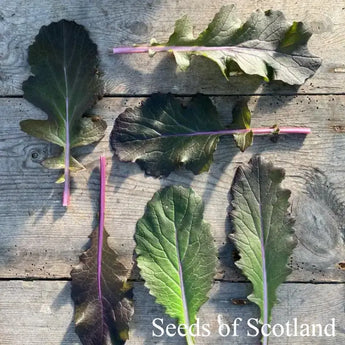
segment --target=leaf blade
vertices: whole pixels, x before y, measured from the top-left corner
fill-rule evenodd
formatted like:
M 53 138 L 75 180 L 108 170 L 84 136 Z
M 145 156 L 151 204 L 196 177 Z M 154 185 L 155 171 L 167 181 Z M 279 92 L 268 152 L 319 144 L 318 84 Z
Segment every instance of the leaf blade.
M 250 129 L 251 121 L 251 113 L 246 102 L 241 101 L 236 103 L 232 113 L 233 117 L 233 122 L 232 120 L 231 128 L 240 129 Z M 250 146 L 253 144 L 254 135 L 253 130 L 245 133 L 234 134 L 234 139 L 237 147 L 243 152 Z
M 234 228 L 234 233 L 230 236 L 239 252 L 241 259 L 235 263 L 253 284 L 253 293 L 247 298 L 259 306 L 261 315 L 260 323 L 269 323 L 271 319 L 271 312 L 276 300 L 276 290 L 291 272 L 287 265 L 288 260 L 296 243 L 292 226 L 292 221 L 287 212 L 289 205 L 288 201 L 290 194 L 289 190 L 282 189 L 280 185 L 285 175 L 284 171 L 273 167 L 271 163 L 264 162 L 259 156 L 255 156 L 247 167 L 238 167 L 231 190 L 232 199 L 231 203 L 232 207 L 231 218 Z
M 117 260 L 118 254 L 108 246 L 107 240 L 109 236 L 104 227 L 105 205 L 106 171 L 106 160 L 105 156 L 100 156 L 100 204 L 99 227 L 94 230 L 91 235 L 91 247 L 80 256 L 80 264 L 72 269 L 71 275 L 72 279 L 72 298 L 75 303 L 75 316 L 76 332 L 84 345 L 121 345 L 125 343 L 128 338 L 129 322 L 133 313 L 133 308 L 131 300 L 131 288 L 126 281 L 128 272 L 126 268 Z
M 182 70 L 188 69 L 193 55 L 203 56 L 215 62 L 227 79 L 231 76 L 232 67 L 229 66 L 234 62 L 245 73 L 251 75 L 259 75 L 267 81 L 274 80 L 280 80 L 291 85 L 301 85 L 314 74 L 321 64 L 321 59 L 311 54 L 307 48 L 308 41 L 312 34 L 301 22 L 289 24 L 281 11 L 264 11 L 258 10 L 251 15 L 247 22 L 242 25 L 235 13 L 235 5 L 229 5 L 221 8 L 209 25 L 196 39 L 191 32 L 191 25 L 186 25 L 188 19 L 184 17 L 176 22 L 174 32 L 164 46 L 170 46 L 178 64 Z M 191 47 L 189 51 L 179 51 L 179 47 L 187 47 Z
M 136 161 L 147 174 L 155 176 L 166 176 L 179 167 L 184 166 L 195 174 L 207 171 L 211 163 L 219 138 L 218 133 L 204 133 L 212 130 L 217 131 L 223 129 L 216 109 L 208 97 L 200 95 L 195 96 L 186 107 L 170 94 L 155 94 L 141 105 L 143 106 L 125 110 L 115 121 L 110 140 L 112 148 L 122 161 Z
M 95 103 L 102 93 L 102 85 L 97 72 L 98 64 L 97 47 L 91 40 L 87 31 L 82 26 L 68 20 L 62 20 L 42 27 L 34 42 L 29 48 L 28 61 L 31 67 L 32 75 L 23 84 L 24 98 L 48 114 L 47 122 L 44 128 L 37 128 L 40 124 L 36 121 L 20 123 L 23 130 L 30 134 L 49 141 L 64 147 L 65 156 L 64 171 L 65 178 L 64 199 L 63 203 L 66 207 L 69 202 L 69 179 L 70 152 L 74 142 L 82 132 L 83 126 L 81 122 L 82 115 Z M 88 139 L 84 138 L 83 145 L 96 141 L 94 136 Z M 43 130 L 48 132 L 42 134 Z
M 216 251 L 208 224 L 202 220 L 203 207 L 201 199 L 192 190 L 181 187 L 172 186 L 163 189 L 155 194 L 147 206 L 145 214 L 138 222 L 135 235 L 137 260 L 142 276 L 145 280 L 145 286 L 149 288 L 151 294 L 156 298 L 156 302 L 164 306 L 170 316 L 177 319 L 179 323 L 189 326 L 195 322 L 197 312 L 201 306 L 208 299 L 207 294 L 211 287 L 215 273 L 216 261 Z M 194 344 L 193 337 L 187 337 L 188 344 Z
M 99 299 L 98 277 L 98 264 L 97 260 L 98 248 L 99 229 L 97 226 L 90 235 L 91 241 L 91 247 L 80 256 L 80 263 L 72 269 L 71 273 L 72 281 L 72 296 L 75 306 L 75 329 L 83 345 L 117 345 L 124 344 L 128 337 L 128 325 L 133 313 L 133 309 L 131 300 L 132 296 L 132 291 L 128 289 L 126 281 L 128 273 L 127 269 L 119 262 L 117 253 L 110 248 L 108 244 L 109 234 L 104 230 L 103 234 L 102 257 L 101 292 L 103 297 Z

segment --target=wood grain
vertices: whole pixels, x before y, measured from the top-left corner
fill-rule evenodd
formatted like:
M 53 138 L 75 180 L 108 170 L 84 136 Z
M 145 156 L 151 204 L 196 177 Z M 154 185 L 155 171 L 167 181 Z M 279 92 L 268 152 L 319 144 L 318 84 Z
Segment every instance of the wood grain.
M 73 308 L 70 296 L 70 283 L 63 282 L 45 281 L 26 282 L 20 281 L 1 281 L 0 286 L 0 332 L 2 345 L 80 345 L 79 339 L 74 332 L 73 320 Z M 274 309 L 273 314 L 272 325 L 278 323 L 283 324 L 297 318 L 299 323 L 328 325 L 335 317 L 336 331 L 335 337 L 271 337 L 270 344 L 336 345 L 344 343 L 345 338 L 344 331 L 345 315 L 344 311 L 345 303 L 344 297 L 345 291 L 345 284 L 322 285 L 302 284 L 283 284 L 279 289 L 278 297 L 282 301 Z M 240 305 L 233 304 L 235 299 L 245 298 L 250 288 L 248 284 L 240 283 L 223 283 L 215 283 L 211 291 L 209 300 L 201 309 L 198 315 L 201 324 L 209 324 L 211 333 L 209 337 L 197 337 L 197 344 L 227 344 L 256 345 L 259 341 L 258 337 L 248 337 L 246 332 L 251 330 L 246 325 L 248 318 L 258 318 L 258 309 L 254 304 Z M 136 283 L 134 287 L 135 299 L 135 314 L 130 326 L 130 340 L 125 343 L 129 345 L 156 344 L 168 344 L 185 345 L 184 339 L 177 336 L 171 338 L 164 336 L 160 338 L 152 337 L 152 321 L 156 318 L 163 318 L 165 326 L 173 321 L 165 315 L 162 307 L 156 304 L 142 283 Z M 223 323 L 231 324 L 235 318 L 240 317 L 244 319 L 238 328 L 237 337 L 232 336 L 224 337 L 220 336 L 218 330 L 218 314 Z
M 236 168 L 257 153 L 286 169 L 284 187 L 292 189 L 291 212 L 296 220 L 295 227 L 299 242 L 290 262 L 293 272 L 279 290 L 278 297 L 281 302 L 274 308 L 273 323 L 284 323 L 296 317 L 302 323 L 329 323 L 332 318 L 336 318 L 336 337 L 306 338 L 271 338 L 270 344 L 332 345 L 345 343 L 345 245 L 345 181 L 344 177 L 345 145 L 345 0 L 315 1 L 256 0 L 250 1 L 231 0 L 236 4 L 239 17 L 244 21 L 257 8 L 282 10 L 290 21 L 299 20 L 306 22 L 314 34 L 309 43 L 309 50 L 323 59 L 323 64 L 314 76 L 299 88 L 284 85 L 280 83 L 264 84 L 256 77 L 234 77 L 227 83 L 216 66 L 203 58 L 195 58 L 188 72 L 178 71 L 172 57 L 166 54 L 113 56 L 108 52 L 111 47 L 149 42 L 153 36 L 160 41 L 166 40 L 173 29 L 175 20 L 188 13 L 197 33 L 204 29 L 222 5 L 229 4 L 227 0 L 208 1 L 168 0 L 111 0 L 83 1 L 17 0 L 12 2 L 0 0 L 0 111 L 2 123 L 0 135 L 0 345 L 81 345 L 72 325 L 73 309 L 70 297 L 70 283 L 55 279 L 68 279 L 72 265 L 77 264 L 79 255 L 87 245 L 87 237 L 97 222 L 99 187 L 98 156 L 105 153 L 108 159 L 107 176 L 107 207 L 105 225 L 110 235 L 109 244 L 119 252 L 120 259 L 133 273 L 136 312 L 131 327 L 131 338 L 127 345 L 170 344 L 184 344 L 183 338 L 152 338 L 152 319 L 164 316 L 164 312 L 144 288 L 133 262 L 135 222 L 142 216 L 146 203 L 160 187 L 176 184 L 193 187 L 205 202 L 205 219 L 210 223 L 219 253 L 217 280 L 210 294 L 210 299 L 200 310 L 201 323 L 211 322 L 212 335 L 208 338 L 198 338 L 197 344 L 258 344 L 259 339 L 245 337 L 245 329 L 241 328 L 239 337 L 223 338 L 217 335 L 217 314 L 221 315 L 224 322 L 231 323 L 237 316 L 246 319 L 259 316 L 254 304 L 236 305 L 231 301 L 245 298 L 251 289 L 234 265 L 236 254 L 227 239 L 231 227 L 228 217 L 229 191 Z M 59 152 L 57 147 L 28 136 L 19 130 L 19 121 L 29 118 L 45 118 L 44 114 L 21 98 L 21 84 L 28 77 L 27 50 L 41 26 L 63 18 L 73 20 L 85 26 L 98 46 L 106 93 L 117 97 L 104 98 L 90 113 L 102 116 L 108 123 L 107 135 L 97 146 L 78 149 L 75 153 L 88 169 L 73 177 L 71 207 L 67 210 L 61 206 L 62 186 L 53 184 L 61 172 L 44 169 L 39 162 Z M 305 138 L 298 136 L 281 136 L 277 142 L 269 137 L 256 137 L 253 146 L 243 154 L 236 149 L 232 138 L 222 138 L 214 157 L 214 162 L 209 173 L 196 176 L 182 169 L 165 179 L 146 177 L 136 164 L 121 163 L 113 157 L 109 147 L 108 138 L 115 118 L 128 106 L 138 105 L 145 96 L 157 91 L 187 96 L 199 92 L 221 97 L 213 97 L 225 124 L 230 123 L 232 107 L 240 95 L 266 94 L 262 97 L 252 96 L 249 103 L 253 116 L 253 126 L 310 126 L 313 133 Z M 37 281 L 25 281 L 20 279 L 44 279 Z
M 218 0 L 214 2 L 199 0 L 192 3 L 188 0 L 171 1 L 167 0 L 121 0 L 115 1 L 107 0 L 91 1 L 75 0 L 67 4 L 63 1 L 37 0 L 28 1 L 24 0 L 9 1 L 1 0 L 0 19 L 0 95 L 22 95 L 21 84 L 29 76 L 29 67 L 27 63 L 27 48 L 33 41 L 41 26 L 63 18 L 76 21 L 86 27 L 99 48 L 102 69 L 108 94 L 135 95 L 147 95 L 157 91 L 188 95 L 198 92 L 221 95 L 264 93 L 286 94 L 301 93 L 345 93 L 345 64 L 344 59 L 345 33 L 345 5 L 343 0 L 332 0 L 324 2 L 311 0 L 297 1 L 273 0 L 264 0 L 248 1 L 234 0 L 230 2 L 237 5 L 239 16 L 244 22 L 256 8 L 282 10 L 290 21 L 299 20 L 306 22 L 315 34 L 310 41 L 310 51 L 323 59 L 323 65 L 313 78 L 298 89 L 278 83 L 264 86 L 258 78 L 234 77 L 227 83 L 216 65 L 201 58 L 195 58 L 189 72 L 183 73 L 176 70 L 176 65 L 171 56 L 158 53 L 153 59 L 145 54 L 134 55 L 112 56 L 108 50 L 115 46 L 131 45 L 141 43 L 148 43 L 153 36 L 159 41 L 165 41 L 173 30 L 175 21 L 183 15 L 188 14 L 195 25 L 195 33 L 204 29 L 222 5 L 229 4 L 228 0 Z
M 240 164 L 248 161 L 253 154 L 259 153 L 277 166 L 285 168 L 287 176 L 284 185 L 292 190 L 292 212 L 296 219 L 296 232 L 300 241 L 291 260 L 293 272 L 288 281 L 324 281 L 345 282 L 345 271 L 340 269 L 345 258 L 344 235 L 344 220 L 345 182 L 344 178 L 345 144 L 345 134 L 337 129 L 345 126 L 345 96 L 280 96 L 252 97 L 249 104 L 253 112 L 253 126 L 274 125 L 309 125 L 313 132 L 305 138 L 292 135 L 279 137 L 278 142 L 273 142 L 270 137 L 256 137 L 252 147 L 243 154 L 235 148 L 232 138 L 223 138 L 218 146 L 210 172 L 195 176 L 190 172 L 181 170 L 164 179 L 147 178 L 136 164 L 120 162 L 113 157 L 109 148 L 108 139 L 114 119 L 127 107 L 139 104 L 142 98 L 104 98 L 91 112 L 103 116 L 108 124 L 106 136 L 97 146 L 78 150 L 87 169 L 73 177 L 71 206 L 66 210 L 61 206 L 62 186 L 53 184 L 61 172 L 47 170 L 40 165 L 40 161 L 57 151 L 55 147 L 44 142 L 28 136 L 19 130 L 19 122 L 26 118 L 44 118 L 44 114 L 22 99 L 0 98 L 0 114 L 8 114 L 0 131 L 0 278 L 68 278 L 71 266 L 78 261 L 78 256 L 87 243 L 87 238 L 96 222 L 98 207 L 99 183 L 98 163 L 100 154 L 105 153 L 108 158 L 107 205 L 105 225 L 110 235 L 110 245 L 119 252 L 120 258 L 127 267 L 131 269 L 134 246 L 133 237 L 136 221 L 142 216 L 146 203 L 160 187 L 172 184 L 179 184 L 193 187 L 205 202 L 205 219 L 210 222 L 219 252 L 220 262 L 217 278 L 232 281 L 243 281 L 243 277 L 234 266 L 232 246 L 227 242 L 227 235 L 231 230 L 228 218 L 229 191 L 236 167 Z M 213 97 L 225 124 L 230 122 L 232 108 L 238 97 Z M 138 271 L 134 269 L 132 279 L 138 279 Z

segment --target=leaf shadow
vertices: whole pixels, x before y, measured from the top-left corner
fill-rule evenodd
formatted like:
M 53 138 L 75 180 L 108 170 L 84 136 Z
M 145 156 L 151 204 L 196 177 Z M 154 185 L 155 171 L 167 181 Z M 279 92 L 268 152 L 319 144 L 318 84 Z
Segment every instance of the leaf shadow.
M 68 326 L 62 339 L 60 345 L 69 345 L 74 344 L 72 345 L 77 345 L 81 344 L 81 342 L 79 338 L 75 332 L 75 327 L 73 321 L 73 319 Z
M 126 181 L 128 179 L 135 175 L 142 174 L 144 175 L 144 173 L 136 163 L 128 162 L 121 162 L 114 152 L 111 161 L 111 170 L 108 179 L 108 183 L 114 186 L 113 191 L 115 193 L 119 191 L 121 187 Z
M 94 167 L 89 176 L 87 184 L 87 188 L 92 205 L 92 209 L 93 219 L 90 231 L 90 234 L 94 228 L 98 225 L 99 208 L 100 200 L 99 202 L 100 194 L 100 171 L 99 167 Z
M 194 56 L 190 67 L 185 71 L 180 70 L 176 63 L 172 54 L 168 53 L 159 58 L 154 69 L 147 73 L 143 70 L 136 69 L 132 66 L 137 66 L 138 62 L 131 61 L 132 56 L 120 55 L 115 56 L 114 66 L 121 70 L 121 76 L 124 80 L 123 82 L 126 86 L 126 94 L 138 96 L 146 96 L 148 91 L 150 94 L 158 92 L 165 93 L 170 93 L 181 96 L 189 96 L 201 93 L 208 95 L 219 95 L 254 94 L 257 89 L 263 84 L 262 78 L 254 75 L 252 76 L 243 74 L 230 77 L 229 81 L 224 77 L 216 64 L 209 60 L 198 56 Z M 138 94 L 137 90 L 129 88 L 133 79 L 137 81 L 135 85 L 146 85 L 146 92 Z M 109 90 L 115 88 L 112 81 L 108 79 L 107 84 Z M 147 86 L 147 80 L 158 81 L 158 83 L 151 83 Z M 166 80 L 169 82 L 161 83 L 160 80 Z M 111 91 L 109 95 L 113 95 Z M 155 60 L 155 57 L 150 58 Z
M 51 306 L 51 308 L 56 314 L 63 307 L 67 305 L 71 305 L 73 304 L 70 295 L 71 297 L 71 286 L 70 282 L 69 282 L 65 284 L 63 288 L 58 294 L 54 300 Z M 74 316 L 73 315 L 72 318 L 67 328 L 66 329 L 63 337 L 60 344 L 63 345 L 68 345 L 72 344 L 76 345 L 81 343 L 75 331 L 74 321 L 73 320 Z M 74 315 L 74 311 L 73 314 Z
M 56 184 L 55 182 L 61 175 L 61 171 L 55 170 L 49 170 L 41 165 L 43 161 L 49 157 L 60 154 L 58 146 L 39 139 L 34 139 L 35 143 L 28 152 L 25 152 L 26 156 L 25 163 L 24 162 L 25 168 L 35 168 L 35 172 L 38 174 L 45 174 L 45 176 L 51 180 L 51 188 L 47 195 L 45 190 L 36 200 L 38 201 L 37 210 L 32 210 L 32 214 L 34 217 L 33 223 L 36 225 L 51 209 L 53 212 L 53 220 L 54 222 L 61 218 L 65 215 L 67 209 L 62 204 L 62 200 L 63 184 Z M 42 197 L 43 196 L 42 204 L 39 201 Z M 71 184 L 72 188 L 74 183 L 72 179 Z M 36 180 L 40 180 L 38 176 Z
M 238 345 L 246 344 L 251 345 L 259 344 L 260 336 L 254 337 L 248 337 L 247 333 L 248 329 L 246 326 L 248 319 L 255 318 L 260 316 L 259 308 L 254 304 L 247 300 L 247 296 L 251 293 L 251 287 L 249 283 L 245 282 L 220 282 L 216 281 L 211 290 L 209 299 L 201 308 L 198 314 L 202 324 L 208 323 L 212 323 L 216 325 L 216 328 L 214 325 L 215 338 L 212 339 L 214 343 L 218 342 L 223 343 L 224 339 L 228 339 L 231 338 L 231 344 Z M 219 322 L 220 321 L 230 327 L 230 335 L 226 338 L 220 335 Z M 240 318 L 238 326 L 236 330 L 236 337 L 234 334 L 234 328 L 231 326 L 236 318 Z M 213 317 L 217 319 L 210 319 L 210 309 Z
M 228 199 L 227 215 L 225 219 L 224 230 L 224 243 L 218 250 L 218 255 L 219 265 L 222 269 L 223 278 L 225 281 L 240 282 L 247 282 L 247 280 L 242 274 L 240 269 L 238 269 L 235 263 L 239 258 L 238 253 L 233 243 L 230 238 L 230 234 L 233 233 L 232 223 L 230 219 L 231 205 L 231 188 L 232 184 L 233 183 L 229 184 Z

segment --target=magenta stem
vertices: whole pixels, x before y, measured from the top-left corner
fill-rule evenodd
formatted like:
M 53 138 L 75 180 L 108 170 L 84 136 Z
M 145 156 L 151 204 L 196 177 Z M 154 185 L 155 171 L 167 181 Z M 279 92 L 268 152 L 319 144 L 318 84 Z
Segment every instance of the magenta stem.
M 197 132 L 189 133 L 167 134 L 162 135 L 162 137 L 182 137 L 180 136 L 186 137 L 202 135 L 231 135 L 245 133 L 252 131 L 254 135 L 262 135 L 275 133 L 284 134 L 311 134 L 311 128 L 299 127 L 286 127 L 272 128 L 266 127 L 268 128 L 260 128 L 238 129 L 234 129 L 214 131 Z
M 106 160 L 105 156 L 101 156 L 100 159 L 100 200 L 99 223 L 98 242 L 97 265 L 97 272 L 98 294 L 99 300 L 102 301 L 101 272 L 102 274 L 102 258 L 103 240 L 104 226 L 105 204 L 105 196 L 106 174 Z
M 64 183 L 63 202 L 63 206 L 68 206 L 70 202 L 70 143 L 69 122 L 69 100 L 67 95 L 66 100 L 66 117 L 65 122 L 66 140 L 64 151 L 65 149 L 65 157 L 64 166 L 65 164 L 64 173 L 64 177 L 65 181 Z
M 68 144 L 66 144 L 65 151 L 65 163 L 64 176 L 65 182 L 64 182 L 63 201 L 63 206 L 69 206 L 70 202 L 70 174 L 69 170 L 70 160 L 70 149 Z M 67 138 L 67 133 L 66 136 Z
M 67 84 L 68 86 L 67 79 L 67 72 L 65 66 L 64 69 L 64 76 L 66 88 L 65 107 L 66 114 L 65 123 L 65 149 L 64 147 L 65 153 L 65 161 L 64 176 L 65 180 L 64 184 L 63 201 L 63 206 L 68 206 L 70 202 L 70 139 L 69 106 L 69 94 Z
M 229 46 L 161 46 L 143 46 L 121 47 L 117 47 L 112 49 L 113 54 L 121 54 L 142 53 L 146 53 L 151 51 L 156 52 L 181 51 L 180 52 L 200 51 L 204 51 L 227 50 L 233 50 L 236 48 Z

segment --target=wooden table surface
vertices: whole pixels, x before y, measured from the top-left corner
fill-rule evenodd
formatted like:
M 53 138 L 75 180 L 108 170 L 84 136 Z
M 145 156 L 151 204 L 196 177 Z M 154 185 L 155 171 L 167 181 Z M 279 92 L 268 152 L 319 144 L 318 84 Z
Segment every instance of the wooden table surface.
M 229 190 L 237 166 L 249 160 L 252 155 L 258 153 L 286 171 L 284 186 L 292 190 L 291 211 L 296 219 L 295 227 L 299 242 L 290 261 L 293 272 L 279 289 L 279 304 L 274 308 L 273 323 L 283 323 L 296 317 L 302 323 L 329 323 L 332 318 L 336 318 L 336 336 L 328 338 L 309 337 L 271 338 L 271 344 L 345 344 L 345 272 L 339 264 L 345 261 L 344 233 L 345 229 L 345 0 L 339 0 L 279 0 L 233 1 L 243 21 L 257 8 L 282 10 L 290 21 L 301 20 L 307 22 L 314 33 L 309 45 L 310 51 L 323 58 L 323 64 L 314 76 L 299 88 L 275 83 L 269 85 L 261 83 L 258 78 L 234 77 L 227 83 L 215 65 L 200 58 L 195 58 L 190 69 L 185 73 L 178 71 L 171 56 L 159 54 L 152 58 L 146 55 L 109 55 L 109 47 L 149 42 L 151 37 L 165 41 L 173 29 L 174 21 L 186 13 L 190 16 L 197 32 L 204 29 L 226 0 L 126 0 L 70 1 L 54 0 L 0 0 L 0 172 L 0 345 L 60 345 L 81 344 L 72 327 L 73 307 L 70 296 L 70 271 L 88 242 L 88 236 L 96 222 L 99 187 L 98 163 L 100 154 L 105 153 L 107 157 L 107 207 L 105 225 L 110 235 L 110 245 L 119 252 L 121 261 L 132 269 L 133 239 L 136 221 L 142 216 L 146 203 L 161 186 L 176 184 L 192 187 L 205 201 L 205 219 L 211 224 L 220 258 L 217 276 L 208 301 L 200 311 L 201 322 L 211 322 L 212 329 L 216 330 L 218 313 L 228 322 L 238 317 L 258 317 L 258 309 L 253 303 L 242 306 L 233 304 L 231 299 L 244 298 L 251 288 L 233 264 L 233 249 L 226 239 L 230 230 L 228 217 Z M 56 151 L 56 147 L 20 132 L 19 121 L 29 118 L 43 119 L 46 115 L 22 98 L 21 84 L 28 76 L 27 50 L 41 26 L 63 18 L 74 20 L 88 29 L 92 38 L 98 45 L 102 70 L 106 86 L 106 96 L 89 113 L 101 115 L 109 123 L 106 135 L 98 145 L 78 150 L 87 169 L 73 178 L 71 206 L 66 210 L 61 204 L 62 186 L 54 183 L 60 173 L 41 167 L 40 162 Z M 195 176 L 191 172 L 179 171 L 164 179 L 147 178 L 135 164 L 122 163 L 112 156 L 108 140 L 114 120 L 126 107 L 136 105 L 152 93 L 169 91 L 184 98 L 199 92 L 212 96 L 225 122 L 230 120 L 232 107 L 239 98 L 248 97 L 254 125 L 310 126 L 313 132 L 304 139 L 292 135 L 279 137 L 278 142 L 272 142 L 268 136 L 255 138 L 253 146 L 242 154 L 236 149 L 231 138 L 221 139 L 210 172 Z M 132 324 L 129 345 L 160 344 L 185 344 L 182 338 L 152 338 L 152 319 L 164 315 L 162 308 L 156 305 L 134 270 L 135 316 Z M 223 338 L 213 332 L 211 338 L 197 338 L 197 344 L 258 344 L 260 339 L 243 336 Z

